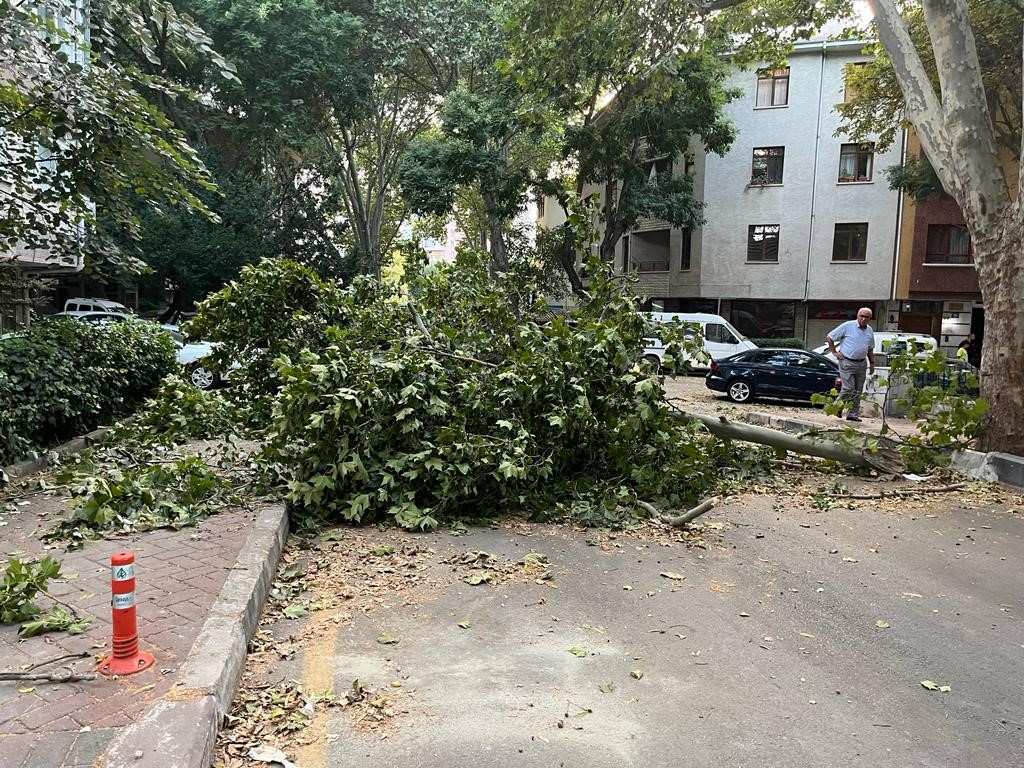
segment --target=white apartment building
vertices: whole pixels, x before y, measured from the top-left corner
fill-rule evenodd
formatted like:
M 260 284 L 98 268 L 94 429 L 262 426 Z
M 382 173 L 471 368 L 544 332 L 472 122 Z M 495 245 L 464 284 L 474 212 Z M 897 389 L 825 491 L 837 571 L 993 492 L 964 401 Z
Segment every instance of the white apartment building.
M 695 192 L 705 203 L 705 224 L 690 233 L 656 220 L 642 220 L 618 245 L 615 268 L 638 271 L 637 293 L 649 298 L 651 309 L 713 312 L 724 316 L 751 338 L 796 336 L 812 347 L 824 342 L 825 333 L 866 305 L 874 308 L 879 328 L 885 327 L 885 303 L 893 296 L 895 251 L 900 217 L 900 194 L 889 189 L 883 170 L 900 162 L 900 145 L 878 154 L 872 144 L 857 144 L 835 134 L 841 121 L 832 106 L 846 98 L 844 67 L 866 60 L 863 41 L 797 43 L 784 68 L 735 71 L 727 83 L 743 93 L 725 108 L 738 133 L 725 157 L 706 153 L 696 138 L 687 157 L 676 162 L 673 172 L 693 174 Z

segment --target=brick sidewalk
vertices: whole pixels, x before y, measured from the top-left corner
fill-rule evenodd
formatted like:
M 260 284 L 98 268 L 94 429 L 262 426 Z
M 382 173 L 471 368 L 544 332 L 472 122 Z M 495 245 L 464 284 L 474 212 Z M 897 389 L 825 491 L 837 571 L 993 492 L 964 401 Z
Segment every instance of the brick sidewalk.
M 52 633 L 24 640 L 17 637 L 17 626 L 0 626 L 0 670 L 14 670 L 65 654 L 87 652 L 93 656 L 45 667 L 39 671 L 58 671 L 70 663 L 79 674 L 95 670 L 95 658 L 110 653 L 110 555 L 126 549 L 135 552 L 140 647 L 156 656 L 156 663 L 148 670 L 125 678 L 69 683 L 0 681 L 0 768 L 91 767 L 120 728 L 132 722 L 154 701 L 164 696 L 179 679 L 183 664 L 240 551 L 255 513 L 233 510 L 213 516 L 195 528 L 154 531 L 90 543 L 77 552 L 49 551 L 63 562 L 63 573 L 71 578 L 52 584 L 49 592 L 81 613 L 93 616 L 93 621 L 84 634 Z M 37 556 L 47 553 L 37 537 L 55 524 L 64 500 L 44 495 L 10 513 L 0 513 L 0 534 L 4 555 Z M 42 595 L 37 604 L 48 607 L 50 602 Z

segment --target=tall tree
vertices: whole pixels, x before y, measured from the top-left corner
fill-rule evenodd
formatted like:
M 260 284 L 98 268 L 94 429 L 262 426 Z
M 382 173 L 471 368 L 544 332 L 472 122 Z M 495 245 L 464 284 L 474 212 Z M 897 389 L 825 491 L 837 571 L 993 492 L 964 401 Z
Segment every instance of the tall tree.
M 924 0 L 918 3 L 898 3 L 894 0 L 874 0 L 875 22 L 906 105 L 906 116 L 920 138 L 922 146 L 945 190 L 954 197 L 962 210 L 973 241 L 975 263 L 986 313 L 986 335 L 999 342 L 984 345 L 982 367 L 982 393 L 990 403 L 980 447 L 1024 455 L 1024 308 L 1024 216 L 1021 197 L 1024 174 L 1013 189 L 1000 158 L 997 122 L 993 120 L 991 103 L 967 0 Z M 938 88 L 933 84 L 907 19 L 918 7 L 922 10 L 927 41 L 934 57 Z M 1016 0 L 1005 0 L 1018 12 L 1024 10 Z
M 212 66 L 221 81 L 234 78 L 231 67 L 214 49 L 209 38 L 193 20 L 170 5 L 110 0 L 82 3 L 71 0 L 40 0 L 30 3 L 1 0 L 0 13 L 0 166 L 5 184 L 0 185 L 0 251 L 11 253 L 20 248 L 43 250 L 56 261 L 77 261 L 95 240 L 82 236 L 107 221 L 136 237 L 139 229 L 138 200 L 159 207 L 179 205 L 212 217 L 198 193 L 213 186 L 195 150 L 161 105 L 173 102 L 184 103 L 200 98 L 197 92 L 173 77 L 128 63 L 114 53 L 118 47 L 132 47 L 147 62 L 163 54 Z M 162 51 L 153 44 L 152 25 L 160 27 Z

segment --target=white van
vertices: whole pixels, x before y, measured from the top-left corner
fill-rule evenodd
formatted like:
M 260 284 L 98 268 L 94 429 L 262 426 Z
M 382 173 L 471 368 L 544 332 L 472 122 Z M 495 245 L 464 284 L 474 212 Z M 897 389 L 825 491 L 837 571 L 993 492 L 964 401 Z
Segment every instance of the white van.
M 910 341 L 914 341 L 916 352 L 915 356 L 919 358 L 930 357 L 939 346 L 938 341 L 931 335 L 898 331 L 875 331 L 873 352 L 875 367 L 886 368 L 888 356 L 904 352 L 908 349 Z M 812 350 L 834 361 L 834 357 L 826 344 Z
M 677 323 L 699 327 L 704 340 L 704 350 L 706 354 L 705 359 L 690 359 L 690 364 L 693 369 L 707 369 L 712 359 L 721 359 L 740 352 L 757 348 L 755 344 L 745 337 L 724 318 L 716 314 L 698 313 L 649 312 L 643 314 L 655 323 Z M 649 338 L 645 340 L 644 358 L 660 367 L 664 362 L 665 347 L 658 338 Z
M 69 299 L 65 302 L 64 309 L 64 313 L 75 313 L 88 312 L 129 315 L 133 312 L 126 306 L 118 302 L 104 299 L 75 297 Z

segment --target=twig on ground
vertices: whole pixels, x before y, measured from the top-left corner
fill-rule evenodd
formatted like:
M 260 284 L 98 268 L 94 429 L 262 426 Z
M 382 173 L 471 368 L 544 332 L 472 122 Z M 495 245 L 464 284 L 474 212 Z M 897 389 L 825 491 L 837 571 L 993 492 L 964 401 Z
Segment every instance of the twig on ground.
M 65 654 L 41 661 L 35 663 L 27 667 L 24 671 L 29 671 L 34 670 L 40 667 L 45 666 L 69 659 L 77 659 L 88 658 L 92 655 L 87 651 Z
M 966 482 L 961 482 L 943 486 L 919 488 L 903 488 L 890 491 L 886 491 L 876 494 L 860 494 L 832 493 L 826 494 L 827 497 L 834 498 L 843 498 L 857 500 L 866 500 L 879 499 L 896 496 L 905 496 L 923 493 L 939 493 L 955 491 L 969 484 Z
M 5 671 L 0 673 L 0 681 L 37 681 L 59 683 L 90 681 L 96 679 L 96 673 L 89 673 L 79 674 L 69 670 L 63 673 L 59 672 L 45 673 L 19 672 Z

